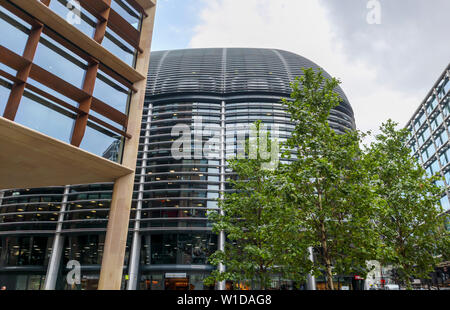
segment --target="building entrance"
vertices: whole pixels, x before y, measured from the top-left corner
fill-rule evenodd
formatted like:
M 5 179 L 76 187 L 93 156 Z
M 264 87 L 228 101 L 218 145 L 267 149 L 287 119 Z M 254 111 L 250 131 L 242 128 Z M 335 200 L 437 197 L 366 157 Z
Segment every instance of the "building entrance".
M 189 278 L 185 277 L 187 278 L 166 278 L 165 281 L 165 290 L 189 290 Z

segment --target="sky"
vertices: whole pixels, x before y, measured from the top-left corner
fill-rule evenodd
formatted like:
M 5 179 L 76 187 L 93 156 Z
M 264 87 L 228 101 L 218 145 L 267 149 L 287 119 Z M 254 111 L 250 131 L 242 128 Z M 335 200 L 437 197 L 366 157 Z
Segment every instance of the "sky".
M 217 47 L 239 47 L 272 48 L 289 51 L 306 57 L 325 69 L 328 73 L 342 81 L 341 86 L 353 107 L 358 129 L 377 133 L 379 126 L 389 118 L 399 123 L 400 127 L 404 127 L 446 67 L 450 62 L 450 28 L 449 23 L 450 1 L 446 0 L 240 0 L 158 0 L 152 50 Z

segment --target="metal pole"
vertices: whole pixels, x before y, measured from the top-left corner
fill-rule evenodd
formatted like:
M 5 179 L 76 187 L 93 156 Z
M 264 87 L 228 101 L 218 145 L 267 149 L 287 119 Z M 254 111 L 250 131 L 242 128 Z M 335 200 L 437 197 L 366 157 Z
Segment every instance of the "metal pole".
M 307 277 L 307 290 L 316 290 L 316 283 L 315 278 L 310 272 Z M 310 247 L 308 249 L 309 254 L 309 258 L 311 262 L 314 262 L 313 249 L 314 248 Z
M 68 195 L 70 191 L 70 186 L 65 186 L 61 207 L 59 214 L 58 222 L 52 247 L 52 251 L 49 263 L 45 280 L 44 289 L 47 290 L 55 290 L 58 274 L 60 266 L 64 243 L 64 237 L 61 233 L 68 199 Z
M 221 201 L 224 197 L 225 183 L 225 101 L 222 101 L 221 110 L 221 139 L 220 143 L 221 147 L 221 158 L 220 162 L 221 166 L 220 171 L 220 197 Z M 218 244 L 218 248 L 221 252 L 225 250 L 225 234 L 223 230 L 219 234 Z M 224 281 L 222 281 L 217 284 L 217 290 L 225 290 L 226 286 Z M 226 268 L 224 264 L 220 263 L 218 269 L 221 273 L 225 272 Z M 223 210 L 219 210 L 220 214 L 224 215 Z
M 150 134 L 152 111 L 152 104 L 149 104 L 147 113 L 145 134 L 142 165 L 140 173 L 139 189 L 134 228 L 133 237 L 130 256 L 129 273 L 129 280 L 127 284 L 127 290 L 136 290 L 138 281 L 139 270 L 140 256 L 141 244 L 140 225 L 142 205 L 143 196 L 144 188 L 144 184 L 147 171 L 146 167 L 147 163 L 147 158 L 148 146 Z

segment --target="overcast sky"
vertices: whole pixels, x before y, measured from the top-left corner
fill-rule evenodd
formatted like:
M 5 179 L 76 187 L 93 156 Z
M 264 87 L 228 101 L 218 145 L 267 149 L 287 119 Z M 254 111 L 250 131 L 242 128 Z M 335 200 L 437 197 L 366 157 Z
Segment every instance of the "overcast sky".
M 250 47 L 273 48 L 290 51 L 308 58 L 324 68 L 331 75 L 342 80 L 342 87 L 354 109 L 358 129 L 376 131 L 380 124 L 390 118 L 404 126 L 450 61 L 450 29 L 449 24 L 450 0 L 378 0 L 381 9 L 380 24 L 369 24 L 366 17 L 374 10 L 367 8 L 369 0 L 159 0 L 158 4 L 153 46 L 153 50 L 212 47 Z

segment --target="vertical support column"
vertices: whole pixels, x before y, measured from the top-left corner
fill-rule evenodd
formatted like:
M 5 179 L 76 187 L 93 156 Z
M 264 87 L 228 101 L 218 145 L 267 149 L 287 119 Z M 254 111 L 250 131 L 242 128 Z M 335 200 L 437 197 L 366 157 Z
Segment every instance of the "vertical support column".
M 83 138 L 86 130 L 89 114 L 92 102 L 92 97 L 95 85 L 97 75 L 99 67 L 98 61 L 92 59 L 89 63 L 83 83 L 83 90 L 90 95 L 87 99 L 79 103 L 79 109 L 83 111 L 83 114 L 78 114 L 75 123 L 72 133 L 71 144 L 79 148 Z M 101 13 L 103 20 L 98 21 L 94 35 L 94 39 L 97 43 L 101 44 L 105 36 L 108 20 L 111 8 L 109 7 Z M 104 0 L 109 6 L 111 5 L 111 0 Z
M 221 106 L 221 139 L 220 143 L 221 147 L 221 157 L 220 162 L 221 166 L 220 171 L 220 195 L 219 199 L 224 200 L 225 182 L 225 164 L 226 166 L 225 157 L 225 132 L 226 128 L 225 115 L 225 101 L 222 101 Z M 218 244 L 218 249 L 221 251 L 225 251 L 225 235 L 224 231 L 220 231 L 219 235 Z M 225 290 L 225 281 L 222 281 L 217 284 L 217 290 Z M 225 272 L 225 265 L 221 263 L 218 267 L 219 272 Z M 221 215 L 224 215 L 223 209 L 219 210 Z
M 132 137 L 126 141 L 123 154 L 123 165 L 133 170 L 133 173 L 119 178 L 115 182 L 110 211 L 99 283 L 98 290 L 119 290 L 121 286 L 126 245 L 133 191 L 136 165 L 140 135 L 147 79 L 145 78 L 133 85 L 138 90 L 131 98 L 129 109 L 127 133 Z M 140 46 L 144 52 L 138 58 L 136 62 L 136 70 L 147 77 L 150 58 L 150 51 L 156 5 L 146 10 L 148 17 L 143 20 Z
M 59 214 L 58 222 L 52 247 L 52 251 L 49 262 L 46 275 L 44 287 L 45 290 L 55 290 L 62 255 L 64 243 L 64 237 L 61 233 L 69 194 L 70 190 L 70 186 L 65 186 L 61 207 Z
M 314 275 L 310 274 L 308 274 L 307 277 L 307 290 L 316 290 L 316 283 Z M 313 249 L 314 248 L 310 247 L 308 248 L 309 256 L 309 260 L 312 262 L 314 262 Z
M 140 227 L 142 204 L 144 188 L 144 184 L 147 171 L 146 167 L 147 163 L 147 158 L 148 146 L 150 134 L 152 111 L 152 104 L 149 105 L 146 121 L 145 136 L 143 153 L 142 162 L 142 167 L 140 173 L 139 189 L 136 214 L 135 221 L 132 244 L 131 249 L 129 269 L 129 279 L 127 287 L 127 290 L 136 290 L 137 285 L 138 281 L 139 267 L 140 258 L 141 242 L 141 236 L 139 231 Z
M 44 28 L 43 24 L 36 21 L 36 25 L 33 26 L 30 32 L 26 45 L 24 49 L 23 57 L 30 62 L 21 69 L 17 71 L 16 77 L 23 82 L 15 82 L 12 87 L 6 106 L 4 110 L 3 117 L 12 121 L 14 121 L 23 95 L 27 79 L 31 70 L 32 64 L 39 42 L 42 32 L 43 28 Z M 40 0 L 44 5 L 49 6 L 50 0 Z

